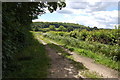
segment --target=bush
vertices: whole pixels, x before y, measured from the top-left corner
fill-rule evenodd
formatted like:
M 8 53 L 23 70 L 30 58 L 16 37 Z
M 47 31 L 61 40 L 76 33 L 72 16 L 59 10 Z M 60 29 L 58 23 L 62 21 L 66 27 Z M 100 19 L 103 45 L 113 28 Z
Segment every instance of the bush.
M 117 49 L 120 47 L 117 45 L 109 45 L 103 44 L 96 42 L 85 41 L 81 41 L 72 37 L 66 36 L 64 36 L 65 32 L 62 37 L 61 34 L 60 36 L 58 32 L 57 32 L 50 32 L 46 34 L 46 38 L 47 37 L 58 42 L 60 42 L 64 44 L 65 45 L 73 46 L 79 48 L 83 49 L 90 50 L 93 52 L 97 53 L 104 54 L 109 57 L 113 57 L 111 58 L 118 61 L 119 60 L 118 55 L 119 57 L 118 53 L 119 53 Z
M 67 49 L 71 50 L 69 51 L 74 51 L 74 48 L 71 47 Z

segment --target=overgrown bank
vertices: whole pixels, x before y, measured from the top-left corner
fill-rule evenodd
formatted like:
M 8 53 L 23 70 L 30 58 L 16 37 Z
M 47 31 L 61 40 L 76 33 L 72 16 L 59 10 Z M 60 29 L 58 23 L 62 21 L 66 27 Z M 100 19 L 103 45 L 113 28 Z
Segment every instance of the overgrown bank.
M 13 69 L 12 74 L 11 71 L 8 70 L 7 72 L 7 76 L 6 74 L 5 78 L 46 78 L 48 73 L 49 63 L 49 59 L 45 49 L 45 47 L 42 43 L 38 42 L 38 40 L 33 37 L 33 35 L 30 31 L 29 35 L 28 35 L 30 39 L 28 40 L 32 43 L 28 45 L 30 46 L 25 47 L 19 52 L 11 56 L 13 56 L 13 63 L 10 65 L 14 66 L 10 69 Z
M 65 47 L 73 51 L 75 51 L 79 53 L 81 55 L 87 56 L 94 59 L 96 62 L 100 63 L 112 68 L 117 70 L 118 68 L 119 70 L 118 64 L 119 66 L 119 59 L 118 55 L 119 53 L 117 49 L 120 47 L 117 45 L 113 45 L 115 46 L 111 45 L 103 44 L 97 42 L 93 42 L 83 41 L 76 39 L 67 35 L 67 33 L 61 32 L 47 32 L 49 33 L 45 33 L 44 36 L 45 37 L 46 37 L 57 42 L 64 44 L 64 48 Z

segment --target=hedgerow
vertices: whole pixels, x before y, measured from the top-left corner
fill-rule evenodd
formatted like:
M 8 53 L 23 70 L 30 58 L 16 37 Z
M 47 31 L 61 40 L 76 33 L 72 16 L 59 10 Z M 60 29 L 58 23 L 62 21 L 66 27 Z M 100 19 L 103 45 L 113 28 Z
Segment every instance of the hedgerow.
M 65 34 L 67 33 L 65 31 L 64 34 L 61 36 L 60 32 L 49 32 L 44 35 L 44 36 L 49 38 L 58 42 L 61 42 L 65 44 L 66 45 L 68 45 L 83 49 L 90 50 L 94 52 L 99 54 L 103 54 L 107 56 L 112 58 L 114 60 L 118 61 L 119 59 L 119 50 L 120 46 L 118 45 L 112 45 L 102 44 L 98 42 L 87 41 L 83 41 L 69 36 L 70 35 L 66 35 L 69 34 L 70 33 Z M 61 33 L 63 33 L 62 31 Z

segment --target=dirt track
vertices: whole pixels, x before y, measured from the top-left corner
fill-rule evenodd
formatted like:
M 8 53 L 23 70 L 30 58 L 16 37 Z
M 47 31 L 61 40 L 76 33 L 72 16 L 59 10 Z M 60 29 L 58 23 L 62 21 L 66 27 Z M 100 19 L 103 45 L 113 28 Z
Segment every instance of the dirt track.
M 76 68 L 73 68 L 75 67 L 71 64 L 70 60 L 67 59 L 61 56 L 54 50 L 50 48 L 47 44 L 48 43 L 46 43 L 42 40 L 40 40 L 45 46 L 47 52 L 49 56 L 50 60 L 51 59 L 50 63 L 51 61 L 51 66 L 49 70 L 49 73 L 48 78 L 81 78 L 81 76 L 77 70 Z
M 80 73 L 71 65 L 69 60 L 65 59 L 61 56 L 56 53 L 55 50 L 51 49 L 48 45 L 47 47 L 47 42 L 46 44 L 43 40 L 39 40 L 45 45 L 46 45 L 46 49 L 48 53 L 50 58 L 51 58 L 51 62 L 52 66 L 51 64 L 50 75 L 47 77 L 52 78 L 77 78 L 81 76 L 82 77 L 84 76 L 78 74 Z M 91 58 L 84 57 L 79 55 L 74 52 L 70 52 L 69 50 L 65 49 L 68 53 L 72 54 L 73 58 L 74 56 L 75 61 L 83 63 L 83 65 L 91 71 L 94 71 L 98 73 L 104 77 L 102 78 L 118 78 L 118 72 L 105 66 L 100 64 L 94 63 L 94 60 L 90 59 Z M 51 41 L 51 43 L 57 44 L 56 43 Z
M 64 50 L 71 54 L 72 54 L 73 57 L 75 61 L 83 63 L 83 65 L 91 71 L 94 71 L 98 73 L 104 77 L 102 78 L 118 78 L 118 71 L 116 71 L 103 65 L 95 63 L 93 59 L 79 55 L 78 54 L 74 52 L 70 52 L 69 50 L 65 49 L 62 47 Z M 57 45 L 58 45 L 58 44 L 52 41 L 50 42 L 53 43 Z M 61 47 L 61 46 L 60 45 L 60 47 Z

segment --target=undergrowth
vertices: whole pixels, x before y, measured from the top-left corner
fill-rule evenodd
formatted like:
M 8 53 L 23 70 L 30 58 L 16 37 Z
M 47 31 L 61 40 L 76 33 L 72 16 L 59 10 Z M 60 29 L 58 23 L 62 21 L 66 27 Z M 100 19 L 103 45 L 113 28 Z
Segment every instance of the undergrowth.
M 118 53 L 120 52 L 118 51 L 117 50 L 119 46 L 115 45 L 114 46 L 102 44 L 100 43 L 94 42 L 80 41 L 76 39 L 66 36 L 59 36 L 54 34 L 50 32 L 48 34 L 47 32 L 44 36 L 44 37 L 49 38 L 49 39 L 54 41 L 58 43 L 64 44 L 64 47 L 69 49 L 69 50 L 78 52 L 79 55 L 83 55 L 91 58 L 95 60 L 95 62 L 97 62 L 104 65 L 109 67 L 120 71 L 119 67 L 118 66 L 120 62 L 119 61 L 119 60 L 118 61 L 115 59 L 120 59 L 119 58 Z
M 51 40 L 49 38 L 41 37 L 41 38 L 44 41 L 45 40 L 45 42 L 50 42 L 47 44 L 51 49 L 54 49 L 56 51 L 56 53 L 62 56 L 65 58 L 69 59 L 71 61 L 71 64 L 73 64 L 73 66 L 78 70 L 82 71 L 82 73 L 81 74 L 84 76 L 88 78 L 100 78 L 102 76 L 98 75 L 96 72 L 92 72 L 88 70 L 83 64 L 74 60 L 74 58 L 71 56 L 71 54 L 68 53 L 67 51 L 64 50 L 64 48 L 62 47 L 63 45 L 62 46 L 61 45 L 57 45 L 51 42 Z M 68 48 L 70 51 L 75 51 L 76 49 L 72 47 L 69 46 L 66 46 L 66 48 Z M 59 42 L 54 42 L 58 44 Z M 52 40 L 53 41 L 53 40 Z M 64 46 L 65 47 L 65 46 Z
M 34 35 L 31 35 L 31 37 L 29 41 L 32 43 L 28 46 L 26 47 L 24 47 L 18 54 L 17 52 L 15 56 L 14 54 L 14 65 L 16 65 L 15 69 L 16 68 L 12 73 L 10 71 L 9 74 L 5 77 L 8 78 L 46 78 L 48 73 L 48 71 L 47 71 L 49 67 L 49 59 L 47 53 L 46 55 L 45 47 L 42 43 L 38 42 L 39 41 L 35 39 L 35 37 L 33 38 Z

